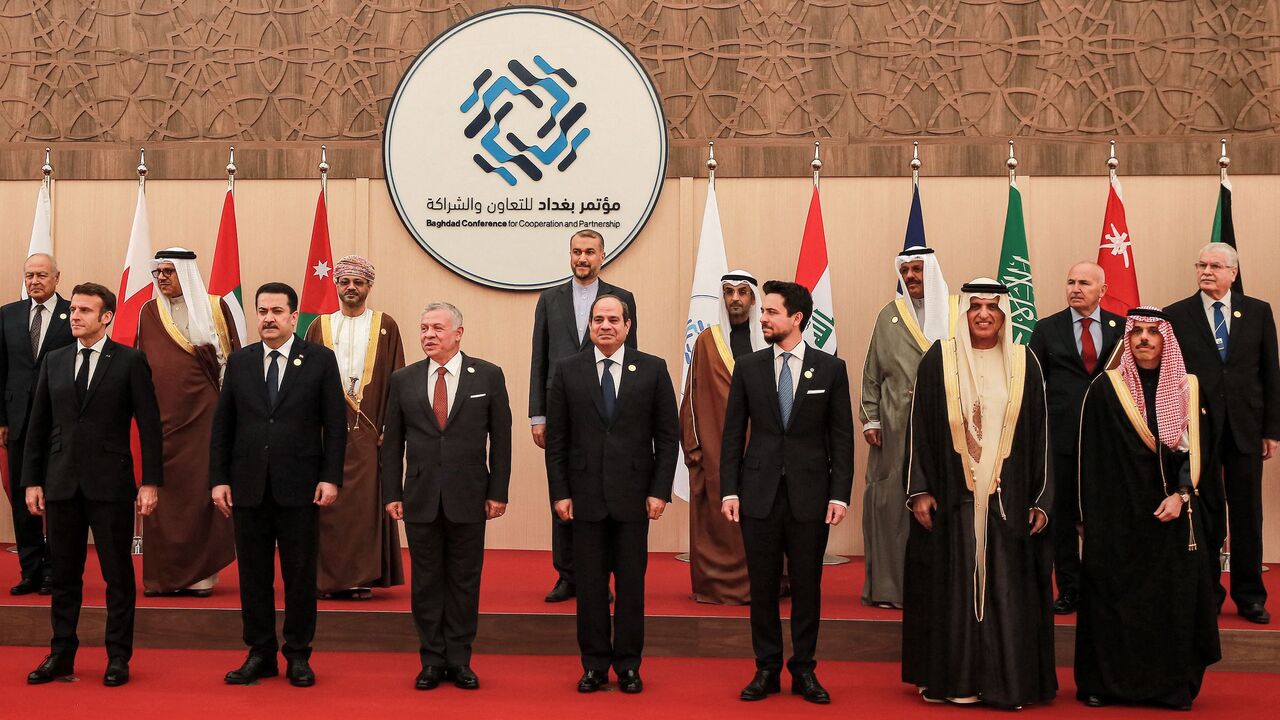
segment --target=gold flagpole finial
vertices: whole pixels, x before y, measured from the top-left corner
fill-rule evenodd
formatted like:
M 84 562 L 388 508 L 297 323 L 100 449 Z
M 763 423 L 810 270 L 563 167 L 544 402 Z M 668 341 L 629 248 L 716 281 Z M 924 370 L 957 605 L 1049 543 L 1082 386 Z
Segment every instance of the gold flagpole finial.
M 235 161 L 235 151 L 234 146 L 230 146 L 229 153 L 229 160 L 225 168 L 227 173 L 228 191 L 234 191 L 234 186 L 235 176 L 237 172 L 237 167 Z
M 1014 184 L 1016 180 L 1016 169 L 1018 166 L 1018 161 L 1015 156 L 1014 147 L 1014 142 L 1011 138 L 1009 141 L 1009 154 L 1006 163 L 1008 170 L 1010 183 Z
M 714 141 L 709 141 L 709 155 L 706 164 L 708 171 L 709 183 L 714 186 L 715 178 L 715 174 L 718 164 L 714 154 Z
M 910 168 L 912 172 L 912 178 L 913 186 L 918 185 L 919 179 L 919 175 L 922 164 L 919 155 L 919 141 L 913 141 L 913 156 L 910 164 Z

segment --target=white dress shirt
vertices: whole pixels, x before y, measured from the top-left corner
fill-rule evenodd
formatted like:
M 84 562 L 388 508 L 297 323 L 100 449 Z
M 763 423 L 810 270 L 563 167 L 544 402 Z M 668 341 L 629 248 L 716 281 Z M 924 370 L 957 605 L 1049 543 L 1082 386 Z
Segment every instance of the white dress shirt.
M 452 408 L 455 399 L 462 362 L 462 353 L 458 351 L 442 365 L 434 360 L 429 360 L 428 377 L 428 401 L 434 411 L 434 403 L 435 389 L 438 378 L 438 369 L 444 367 L 446 371 L 444 378 L 446 387 L 447 407 Z
M 602 382 L 603 378 L 604 365 L 603 361 L 606 359 L 612 360 L 614 364 L 610 368 L 610 372 L 614 382 L 615 400 L 620 390 L 620 386 L 623 375 L 622 370 L 622 365 L 624 361 L 625 343 L 617 349 L 612 356 L 605 356 L 598 347 L 594 348 L 595 363 L 598 382 Z
M 275 350 L 282 355 L 277 362 L 279 368 L 278 373 L 278 382 L 277 391 L 283 382 L 284 375 L 288 367 L 288 359 L 290 355 L 292 346 L 296 337 L 291 333 L 285 343 Z M 264 383 L 267 376 L 272 358 L 269 356 L 273 349 L 267 346 L 264 341 L 263 346 L 264 358 L 263 363 Z
M 97 365 L 107 338 L 105 334 L 91 346 L 84 346 L 81 341 L 77 341 L 76 346 L 76 355 L 73 367 L 73 381 L 79 371 L 84 359 L 82 351 L 86 349 L 92 349 L 89 361 L 89 374 L 87 387 L 93 383 Z
M 1216 335 L 1216 331 L 1213 306 L 1215 302 L 1221 302 L 1223 306 L 1222 313 L 1229 337 L 1232 318 L 1232 293 L 1229 289 L 1221 299 L 1216 301 L 1202 290 L 1200 294 L 1205 310 L 1206 318 L 1210 329 L 1211 335 Z
M 1088 317 L 1093 321 L 1090 326 L 1090 332 L 1094 343 L 1095 353 L 1100 352 L 1102 347 L 1103 337 L 1101 325 L 1101 310 L 1099 305 Z M 1083 353 L 1082 336 L 1082 318 L 1086 317 L 1073 308 L 1069 308 L 1073 326 L 1073 334 L 1078 355 Z M 1099 357 L 1099 362 L 1107 359 Z
M 28 318 L 28 331 L 35 317 L 37 307 L 41 307 L 45 308 L 42 314 L 42 325 L 40 331 L 38 349 L 42 349 L 46 335 L 53 319 L 57 300 L 57 295 L 52 295 L 42 303 L 37 303 L 33 298 L 31 301 Z

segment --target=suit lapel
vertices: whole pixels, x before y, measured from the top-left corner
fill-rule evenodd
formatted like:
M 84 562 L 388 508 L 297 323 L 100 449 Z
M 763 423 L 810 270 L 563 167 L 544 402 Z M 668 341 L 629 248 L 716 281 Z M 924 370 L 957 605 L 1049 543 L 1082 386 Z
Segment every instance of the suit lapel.
M 457 381 L 454 400 L 446 421 L 451 424 L 457 416 L 475 386 L 475 376 L 474 361 L 463 353 Z
M 1229 311 L 1232 315 L 1229 322 L 1228 332 L 1227 355 L 1224 364 L 1229 363 L 1234 355 L 1235 342 L 1240 335 L 1239 331 L 1244 328 L 1244 323 L 1251 321 L 1253 316 L 1250 305 L 1250 298 L 1240 293 L 1233 293 L 1232 306 Z
M 279 407 L 291 387 L 296 384 L 297 379 L 307 358 L 304 353 L 304 347 L 307 343 L 300 338 L 296 338 L 291 348 L 289 357 L 286 358 L 282 381 L 276 400 L 275 407 Z M 264 375 L 263 391 L 266 391 Z M 270 409 L 274 411 L 274 406 Z
M 415 377 L 412 391 L 432 424 L 437 430 L 441 430 L 431 403 L 431 396 L 434 380 L 430 371 L 431 362 L 428 358 L 412 366 Z
M 559 307 L 554 311 L 561 315 L 561 320 L 565 322 L 570 336 L 575 338 L 575 345 L 581 350 L 583 346 L 583 336 L 578 334 L 573 302 L 573 285 L 575 281 L 571 279 L 568 283 L 560 287 L 559 298 Z
M 58 295 L 52 316 L 48 320 L 48 327 L 39 351 L 42 358 L 47 352 L 51 341 L 55 340 L 57 336 L 69 332 L 69 302 Z M 35 358 L 38 365 L 40 358 Z
M 1219 358 L 1216 342 L 1210 323 L 1205 314 L 1201 295 L 1198 291 L 1188 299 L 1189 310 L 1193 313 L 1194 321 L 1193 325 L 1198 328 L 1197 333 L 1213 354 L 1214 358 Z
M 1064 314 L 1063 321 L 1059 326 L 1058 330 L 1061 342 L 1063 342 L 1065 347 L 1076 361 L 1076 368 L 1083 373 L 1088 374 L 1083 365 L 1083 359 L 1077 346 L 1075 332 L 1076 332 L 1075 319 L 1069 307 Z
M 612 424 L 607 416 L 604 408 L 600 381 L 602 376 L 597 377 L 594 349 L 581 354 L 582 360 L 580 373 L 587 386 L 588 392 L 592 399 L 602 424 L 608 427 Z
M 785 427 L 782 422 L 780 407 L 778 401 L 778 393 L 777 382 L 774 376 L 774 367 L 777 361 L 771 344 L 770 353 L 766 362 L 762 363 L 758 372 L 758 380 L 767 391 L 767 396 L 772 399 L 768 404 L 772 410 L 772 414 L 779 427 L 785 432 Z
M 120 346 L 109 338 L 102 348 L 101 353 L 90 377 L 88 390 L 80 409 L 81 415 L 90 404 L 98 389 L 101 385 L 105 377 L 116 349 Z M 74 366 L 74 355 L 73 357 L 73 368 Z M 79 347 L 77 343 L 77 352 Z
M 620 374 L 622 378 L 617 388 L 617 393 L 614 422 L 621 414 L 624 403 L 638 402 L 638 398 L 633 400 L 632 396 L 641 391 L 637 379 L 639 375 L 638 371 L 643 365 L 642 360 L 636 355 L 637 351 L 629 347 L 624 353 L 623 361 Z M 636 368 L 636 372 L 632 372 L 631 368 Z M 603 402 L 601 393 L 601 405 Z
M 806 344 L 804 359 L 802 363 L 800 375 L 794 379 L 795 385 L 795 396 L 790 417 L 788 423 L 788 428 L 798 414 L 802 404 L 807 396 L 807 392 L 812 384 L 812 377 L 822 360 L 814 356 L 821 351 Z

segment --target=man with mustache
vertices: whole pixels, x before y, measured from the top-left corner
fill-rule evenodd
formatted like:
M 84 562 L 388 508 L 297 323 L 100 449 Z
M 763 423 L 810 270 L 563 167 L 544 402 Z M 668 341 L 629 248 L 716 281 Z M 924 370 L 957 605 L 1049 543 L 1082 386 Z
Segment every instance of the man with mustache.
M 866 565 L 862 597 L 863 605 L 902 608 L 902 575 L 910 517 L 902 510 L 906 499 L 902 477 L 911 399 L 920 358 L 937 341 L 950 336 L 950 310 L 953 302 L 933 249 L 913 246 L 895 258 L 899 279 L 899 296 L 882 309 L 875 323 L 864 367 L 859 415 L 864 437 L 870 447 L 863 510 L 863 529 Z
M 1101 373 L 1122 335 L 1124 318 L 1101 308 L 1099 303 L 1107 288 L 1104 270 L 1094 262 L 1077 262 L 1069 271 L 1066 286 L 1067 308 L 1038 321 L 1028 346 L 1036 356 L 1044 374 L 1048 406 L 1055 489 L 1055 504 L 1049 529 L 1054 549 L 1054 565 L 1059 596 L 1052 607 L 1057 615 L 1074 613 L 1079 602 L 1080 552 L 1076 523 L 1078 512 L 1076 486 L 1076 448 L 1081 403 L 1091 381 Z
M 604 238 L 594 229 L 582 229 L 570 238 L 569 256 L 572 278 L 565 284 L 545 290 L 540 294 L 535 311 L 530 369 L 529 414 L 533 440 L 538 447 L 546 448 L 546 422 L 548 389 L 558 361 L 592 347 L 588 332 L 591 307 L 596 298 L 603 295 L 614 295 L 627 304 L 631 328 L 626 337 L 626 345 L 633 349 L 637 347 L 637 319 L 635 299 L 630 292 L 607 282 L 599 277 L 606 255 Z M 572 527 L 552 510 L 552 561 L 559 577 L 545 599 L 549 603 L 566 601 L 576 595 Z
M 1014 342 L 1006 322 L 1009 315 L 1008 287 L 981 277 L 962 286 L 958 307 L 965 317 L 956 323 L 955 337 L 935 344 L 921 361 L 913 401 L 908 445 L 907 496 L 913 519 L 907 546 L 904 588 L 902 679 L 916 686 L 926 702 L 983 703 L 1009 709 L 1052 699 L 1058 690 L 1054 666 L 1052 596 L 1049 563 L 1051 549 L 1044 536 L 1053 489 L 1048 462 L 1047 417 L 1041 370 L 1034 354 Z
M 388 314 L 368 308 L 367 302 L 375 280 L 374 266 L 364 257 L 349 254 L 336 262 L 333 275 L 341 305 L 338 312 L 322 316 L 309 327 L 306 340 L 332 349 L 337 359 L 342 391 L 345 398 L 348 429 L 342 492 L 333 505 L 321 509 L 318 516 L 319 529 L 317 590 L 323 597 L 359 600 L 372 599 L 372 588 L 404 584 L 399 533 L 394 521 L 383 512 L 379 482 L 379 454 L 392 373 L 405 366 L 404 351 L 397 323 Z

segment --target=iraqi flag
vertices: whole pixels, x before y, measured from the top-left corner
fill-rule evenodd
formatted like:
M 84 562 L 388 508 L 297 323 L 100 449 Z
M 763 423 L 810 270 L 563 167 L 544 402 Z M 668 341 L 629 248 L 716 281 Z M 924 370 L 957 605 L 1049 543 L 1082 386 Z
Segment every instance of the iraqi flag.
M 837 349 L 836 325 L 826 241 L 821 209 L 819 189 L 815 184 L 807 217 L 796 273 L 795 281 L 809 289 L 813 296 L 814 310 L 804 333 L 804 340 L 813 346 L 835 356 Z
M 153 282 L 150 273 L 150 263 L 153 258 L 147 213 L 144 181 L 140 182 L 134 219 L 117 298 L 117 309 L 111 328 L 111 337 L 116 342 L 131 347 L 135 344 L 138 328 L 140 311 L 143 305 L 153 297 Z
M 1136 270 L 1119 180 L 1113 176 L 1110 184 L 1101 238 L 1096 262 L 1105 272 L 1108 289 L 1100 304 L 1106 310 L 1124 316 L 1130 308 L 1140 305 Z
M 219 297 L 226 303 L 233 317 L 238 336 L 243 344 L 246 334 L 246 319 L 243 307 L 243 297 L 238 246 L 238 240 L 233 191 L 228 189 L 226 193 L 216 241 L 212 269 L 208 286 L 209 293 Z
M 299 317 L 296 334 L 304 338 L 311 324 L 318 316 L 339 311 L 339 301 L 332 275 L 334 263 L 329 234 L 325 193 L 322 189 L 318 197 L 306 270 L 299 306 Z

